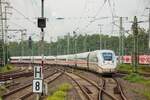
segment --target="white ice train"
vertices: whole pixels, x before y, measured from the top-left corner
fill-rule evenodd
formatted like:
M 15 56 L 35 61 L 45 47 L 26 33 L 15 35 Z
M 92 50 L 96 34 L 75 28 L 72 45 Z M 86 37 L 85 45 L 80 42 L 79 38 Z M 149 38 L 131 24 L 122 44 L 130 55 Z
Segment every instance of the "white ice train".
M 55 56 L 44 56 L 44 63 L 47 64 L 64 65 L 70 67 L 68 66 L 80 68 L 82 69 L 85 69 L 100 73 L 113 73 L 117 70 L 115 70 L 117 65 L 117 60 L 115 54 L 112 50 L 96 50 L 96 51 L 80 53 L 76 54 L 65 55 Z M 38 56 L 34 56 L 30 57 L 29 56 L 25 56 L 23 57 L 11 57 L 11 63 L 30 63 L 32 62 L 36 64 L 40 64 L 41 62 L 42 57 Z

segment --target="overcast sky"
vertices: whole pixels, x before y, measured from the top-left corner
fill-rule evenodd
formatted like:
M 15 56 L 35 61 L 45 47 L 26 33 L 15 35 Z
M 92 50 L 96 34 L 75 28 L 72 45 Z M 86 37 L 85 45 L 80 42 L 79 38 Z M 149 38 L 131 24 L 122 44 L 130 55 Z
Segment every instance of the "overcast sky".
M 58 36 L 62 36 L 68 33 L 69 32 L 72 34 L 73 31 L 77 29 L 77 34 L 91 34 L 98 33 L 99 29 L 98 24 L 103 24 L 102 29 L 102 33 L 105 34 L 114 35 L 118 35 L 118 32 L 119 28 L 112 25 L 112 20 L 115 20 L 115 23 L 119 25 L 119 18 L 112 18 L 112 15 L 120 17 L 120 16 L 127 17 L 128 17 L 128 20 L 124 18 L 124 26 L 126 30 L 130 29 L 132 25 L 126 22 L 133 20 L 133 16 L 138 16 L 139 20 L 148 20 L 148 10 L 143 10 L 147 7 L 150 7 L 150 0 L 44 0 L 45 6 L 45 17 L 48 18 L 47 22 L 47 26 L 45 30 L 45 40 L 49 41 L 50 37 L 53 37 L 55 41 L 57 37 Z M 37 17 L 39 17 L 41 13 L 40 11 L 41 4 L 41 0 L 9 0 L 9 1 L 11 5 L 14 9 L 9 10 L 14 14 L 8 16 L 9 18 L 8 22 L 10 30 L 11 29 L 27 29 L 27 36 L 32 36 L 34 40 L 38 40 L 40 35 L 40 31 L 37 27 Z M 144 23 L 139 25 L 142 27 L 148 28 L 148 23 Z M 63 20 L 56 20 L 57 17 L 61 17 L 65 19 Z M 147 15 L 143 18 L 142 15 Z M 29 19 L 25 19 L 26 16 Z M 106 18 L 100 18 L 102 17 L 108 17 Z M 22 16 L 24 15 L 25 17 Z

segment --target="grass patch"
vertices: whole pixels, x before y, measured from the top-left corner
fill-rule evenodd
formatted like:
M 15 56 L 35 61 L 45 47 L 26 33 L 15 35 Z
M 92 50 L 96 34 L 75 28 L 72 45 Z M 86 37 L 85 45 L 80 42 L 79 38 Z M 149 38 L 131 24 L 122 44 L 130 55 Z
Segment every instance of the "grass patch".
M 150 80 L 146 79 L 142 76 L 136 73 L 132 73 L 124 77 L 124 79 L 130 81 L 128 82 L 137 83 L 142 83 L 142 84 L 150 86 Z
M 117 69 L 119 71 L 125 71 L 131 73 L 132 71 L 132 66 L 128 64 L 122 64 L 118 66 Z
M 2 91 L 6 90 L 5 86 L 0 86 L 0 91 Z
M 150 90 L 148 89 L 144 89 L 146 90 L 139 90 L 141 91 L 137 90 L 131 90 L 134 92 L 142 95 L 146 97 L 148 99 L 146 100 L 150 100 Z
M 7 65 L 3 67 L 0 67 L 0 73 L 3 73 L 15 70 L 15 67 L 11 65 Z
M 150 73 L 150 67 L 146 66 L 138 66 L 140 72 L 143 72 Z
M 58 89 L 58 90 L 63 91 L 68 91 L 73 87 L 69 84 L 67 83 L 63 83 L 65 84 L 60 85 Z
M 73 87 L 71 85 L 67 83 L 62 83 L 64 84 L 61 84 L 51 96 L 48 96 L 47 100 L 67 100 L 65 99 L 67 95 L 67 92 Z
M 134 72 L 133 71 L 133 67 L 134 68 L 131 64 L 120 64 L 119 66 L 118 64 L 117 70 L 120 71 L 124 71 L 130 73 Z M 150 67 L 141 65 L 138 65 L 137 67 L 137 71 L 140 73 L 150 73 Z
M 0 87 L 0 95 L 1 97 L 2 95 L 6 90 L 6 87 L 2 85 Z M 0 97 L 0 99 L 1 100 L 3 98 Z
M 47 100 L 65 100 L 66 94 L 66 92 L 62 91 L 59 90 L 59 91 L 54 92 L 53 95 L 48 97 Z
M 150 100 L 150 90 L 145 90 L 141 93 L 149 99 L 147 100 Z
M 134 73 L 132 73 L 124 77 L 124 79 L 129 81 L 130 82 L 134 82 L 132 83 L 136 82 L 140 82 L 145 80 L 144 77 L 139 75 L 140 74 Z

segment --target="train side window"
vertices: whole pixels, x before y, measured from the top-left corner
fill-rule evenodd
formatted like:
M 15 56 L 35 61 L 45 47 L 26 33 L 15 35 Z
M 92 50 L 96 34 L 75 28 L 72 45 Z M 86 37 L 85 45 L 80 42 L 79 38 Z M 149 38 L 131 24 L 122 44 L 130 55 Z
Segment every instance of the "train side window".
M 92 62 L 98 62 L 98 60 L 96 56 L 97 55 L 94 55 L 90 54 L 89 57 L 89 61 Z

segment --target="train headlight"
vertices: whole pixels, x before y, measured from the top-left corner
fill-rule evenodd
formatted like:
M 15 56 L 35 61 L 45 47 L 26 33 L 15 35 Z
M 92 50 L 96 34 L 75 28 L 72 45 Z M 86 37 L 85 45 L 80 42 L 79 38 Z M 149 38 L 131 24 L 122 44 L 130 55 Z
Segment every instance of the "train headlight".
M 104 63 L 105 63 L 104 59 L 103 62 Z

